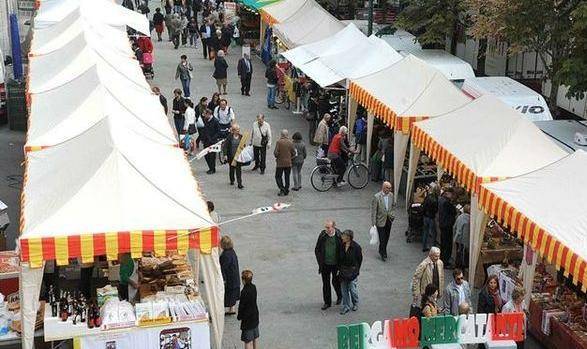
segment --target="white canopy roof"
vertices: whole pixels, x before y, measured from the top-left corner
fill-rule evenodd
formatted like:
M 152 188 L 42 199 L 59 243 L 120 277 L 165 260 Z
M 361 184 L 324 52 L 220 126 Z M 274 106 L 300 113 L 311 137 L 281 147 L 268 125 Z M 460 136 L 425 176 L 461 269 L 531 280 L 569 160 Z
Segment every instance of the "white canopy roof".
M 307 0 L 300 9 L 287 19 L 273 26 L 275 35 L 282 41 L 285 46 L 291 49 L 301 45 L 312 43 L 332 36 L 344 28 L 346 26 L 328 12 L 319 4 L 313 0 Z
M 328 40 L 323 40 L 317 43 L 301 46 L 291 51 L 301 49 L 296 56 L 301 57 L 289 61 L 323 87 L 328 86 L 348 78 L 356 78 L 367 75 L 385 68 L 402 59 L 402 57 L 383 41 L 373 35 L 367 39 L 352 23 Z M 290 55 L 288 50 L 284 55 L 288 59 L 296 54 Z M 307 50 L 303 50 L 307 46 L 313 46 Z M 319 50 L 320 45 L 324 47 L 323 51 Z M 305 60 L 313 56 L 313 60 Z M 326 41 L 331 41 L 327 45 Z
M 177 145 L 177 140 L 165 117 L 158 97 L 143 90 L 127 80 L 117 72 L 113 70 L 99 70 L 95 66 L 66 84 L 43 93 L 35 94 L 30 113 L 30 120 L 26 148 L 49 146 L 60 144 L 80 135 L 104 119 L 112 127 L 118 127 L 140 135 L 154 142 L 169 145 Z
M 451 83 L 441 72 L 417 58 L 410 55 L 387 68 L 367 76 L 355 79 L 351 79 L 352 83 L 360 87 L 374 99 L 389 107 L 398 117 L 434 117 L 452 111 L 468 103 L 470 99 Z
M 106 0 L 43 0 L 34 19 L 34 28 L 39 29 L 49 27 L 57 24 L 74 12 L 76 16 L 94 20 L 113 26 L 128 26 L 140 32 L 145 35 L 150 35 L 149 22 L 146 16 L 118 5 L 112 1 Z
M 80 33 L 77 38 L 72 40 L 60 49 L 45 55 L 39 56 L 31 60 L 29 67 L 29 93 L 33 94 L 47 91 L 63 85 L 74 79 L 94 66 L 101 70 L 114 70 L 123 75 L 127 79 L 146 90 L 151 90 L 143 76 L 142 71 L 138 63 L 134 57 L 121 55 L 119 52 L 103 46 L 99 48 L 95 45 L 87 42 L 87 38 L 84 33 Z
M 105 118 L 83 134 L 65 143 L 39 151 L 28 153 L 27 181 L 24 190 L 24 212 L 26 217 L 20 238 L 49 237 L 107 232 L 168 229 L 198 229 L 215 225 L 209 217 L 204 200 L 200 197 L 198 187 L 181 149 L 148 141 L 126 129 L 114 127 Z
M 272 21 L 280 23 L 286 20 L 294 14 L 308 2 L 316 2 L 313 0 L 281 0 L 263 7 L 260 11 L 266 16 L 270 16 Z
M 554 263 L 560 266 L 573 275 L 576 281 L 587 259 L 587 219 L 585 201 L 587 194 L 587 153 L 580 149 L 558 161 L 550 164 L 535 171 L 502 181 L 483 184 L 484 188 L 515 209 L 545 231 L 545 233 L 563 244 L 557 249 L 554 242 L 550 243 L 550 249 L 546 249 L 547 239 L 543 238 L 539 241 L 538 237 L 534 235 L 533 247 L 547 257 Z M 566 263 L 562 265 L 561 259 L 553 258 L 557 253 L 560 258 L 564 246 L 580 258 L 573 266 L 570 262 L 572 258 L 570 253 L 566 259 Z M 583 279 L 577 280 L 583 283 L 584 288 L 587 278 L 586 274 Z
M 401 54 L 406 55 L 414 53 L 416 51 L 421 51 L 422 48 L 417 39 L 414 35 L 406 31 L 401 29 L 397 29 L 393 34 L 387 35 L 382 35 L 381 39 L 385 41 L 393 48 Z
M 505 178 L 521 175 L 545 166 L 564 157 L 567 153 L 556 145 L 531 122 L 525 119 L 517 112 L 494 97 L 486 95 L 474 100 L 458 109 L 436 118 L 418 122 L 414 125 L 466 166 L 478 177 L 487 178 Z
M 97 42 L 101 45 L 106 45 L 131 55 L 132 52 L 128 43 L 128 38 L 126 34 L 126 28 L 123 26 L 111 26 L 98 21 L 92 18 L 80 17 L 78 11 L 73 11 L 61 21 L 52 26 L 38 29 L 34 29 L 34 33 L 32 41 L 29 55 L 43 55 L 57 50 L 76 38 L 82 33 L 84 33 L 88 42 Z
M 424 49 L 422 50 L 414 50 L 410 52 L 405 51 L 403 54 L 407 55 L 412 54 L 433 66 L 440 71 L 450 80 L 463 80 L 469 78 L 475 77 L 474 71 L 469 63 L 443 50 L 437 49 Z

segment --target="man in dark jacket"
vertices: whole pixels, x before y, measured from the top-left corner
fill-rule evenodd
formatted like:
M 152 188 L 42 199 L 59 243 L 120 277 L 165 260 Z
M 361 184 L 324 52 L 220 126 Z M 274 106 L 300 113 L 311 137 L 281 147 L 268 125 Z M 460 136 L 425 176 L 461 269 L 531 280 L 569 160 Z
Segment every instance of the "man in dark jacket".
M 168 114 L 168 103 L 166 97 L 163 96 L 160 91 L 160 88 L 156 86 L 155 86 L 153 87 L 152 88 L 152 92 L 159 97 L 160 104 L 161 104 L 163 108 L 166 115 Z
M 239 298 L 240 300 L 238 311 L 237 319 L 241 321 L 241 340 L 246 344 L 253 342 L 253 346 L 246 346 L 256 348 L 257 346 L 257 340 L 259 336 L 259 312 L 257 304 L 257 293 L 256 286 L 252 283 L 253 275 L 252 271 L 248 270 L 243 270 L 241 274 L 241 279 L 244 285 Z
M 423 229 L 422 236 L 423 252 L 429 251 L 431 246 L 435 243 L 436 235 L 436 222 L 435 220 L 438 209 L 438 203 L 437 188 L 435 187 L 427 190 L 427 195 L 423 203 Z
M 445 264 L 445 266 L 450 266 L 450 261 L 452 253 L 453 239 L 453 227 L 456 219 L 457 211 L 455 206 L 452 202 L 453 198 L 453 191 L 449 188 L 443 193 L 438 202 L 438 206 L 439 226 L 441 235 L 440 239 L 441 249 L 441 259 Z
M 272 60 L 269 63 L 265 73 L 265 77 L 267 81 L 267 107 L 270 109 L 279 109 L 275 105 L 276 93 L 277 89 L 278 79 L 276 71 L 276 62 Z
M 319 269 L 319 273 L 322 277 L 322 286 L 324 303 L 321 309 L 325 310 L 332 305 L 330 281 L 331 282 L 337 296 L 336 305 L 340 304 L 342 299 L 340 280 L 337 275 L 338 271 L 339 255 L 342 248 L 341 232 L 335 226 L 335 221 L 328 219 L 325 223 L 325 229 L 319 234 L 315 248 L 315 254 Z
M 205 148 L 214 145 L 218 140 L 220 133 L 220 127 L 217 120 L 213 116 L 211 110 L 207 109 L 205 113 L 204 120 L 204 125 L 203 134 L 199 136 L 203 142 Z M 204 156 L 208 165 L 209 169 L 206 173 L 211 174 L 215 173 L 216 152 L 210 152 Z
M 202 44 L 203 58 L 207 59 L 210 50 L 209 41 L 212 35 L 212 29 L 210 25 L 204 19 L 204 23 L 200 26 L 200 36 Z
M 240 77 L 241 85 L 241 94 L 243 95 L 250 96 L 249 91 L 250 93 L 251 76 L 252 78 L 253 67 L 248 54 L 245 53 L 242 58 L 238 61 L 237 70 L 238 76 Z

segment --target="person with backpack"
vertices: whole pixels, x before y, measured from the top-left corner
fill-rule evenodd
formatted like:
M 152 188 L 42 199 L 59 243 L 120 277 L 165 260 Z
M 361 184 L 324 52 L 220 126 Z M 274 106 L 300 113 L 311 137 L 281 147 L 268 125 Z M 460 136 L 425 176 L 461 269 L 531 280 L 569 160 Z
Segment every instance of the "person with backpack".
M 358 153 L 356 157 L 356 161 L 366 161 L 366 152 L 367 146 L 366 148 L 367 130 L 367 119 L 365 114 L 361 113 L 356 121 L 353 129 L 353 133 L 355 138 L 355 144 L 357 145 L 357 149 Z

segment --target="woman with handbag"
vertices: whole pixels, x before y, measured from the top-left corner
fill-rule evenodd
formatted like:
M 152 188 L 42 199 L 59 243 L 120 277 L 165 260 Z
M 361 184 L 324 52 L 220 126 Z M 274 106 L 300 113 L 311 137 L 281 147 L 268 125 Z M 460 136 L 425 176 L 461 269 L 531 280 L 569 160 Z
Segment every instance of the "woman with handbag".
M 357 287 L 357 280 L 362 262 L 362 250 L 359 244 L 353 240 L 354 234 L 352 230 L 346 230 L 341 234 L 342 244 L 339 254 L 339 276 L 341 284 L 342 298 L 342 307 L 340 313 L 342 315 L 347 314 L 350 310 L 357 311 L 359 302 Z
M 184 147 L 188 155 L 193 155 L 193 151 L 195 147 L 195 139 L 198 138 L 198 131 L 196 125 L 196 115 L 195 111 L 193 107 L 193 102 L 189 99 L 186 98 L 184 101 L 185 105 L 185 117 L 184 126 L 183 130 L 186 135 L 184 141 L 188 139 L 189 144 L 185 144 Z
M 196 148 L 198 148 L 201 141 L 200 136 L 203 132 L 204 128 L 204 116 L 207 108 L 208 102 L 208 98 L 206 97 L 202 97 L 199 102 L 198 106 L 195 108 L 196 120 L 196 125 L 198 136 L 196 139 L 195 144 Z
M 239 156 L 243 149 L 247 141 L 247 137 L 243 137 L 241 134 L 239 125 L 235 124 L 231 128 L 229 134 L 222 145 L 222 152 L 225 160 L 229 165 L 229 175 L 230 185 L 234 185 L 235 179 L 235 173 L 236 175 L 237 185 L 239 189 L 244 189 L 242 182 L 242 164 L 238 160 Z

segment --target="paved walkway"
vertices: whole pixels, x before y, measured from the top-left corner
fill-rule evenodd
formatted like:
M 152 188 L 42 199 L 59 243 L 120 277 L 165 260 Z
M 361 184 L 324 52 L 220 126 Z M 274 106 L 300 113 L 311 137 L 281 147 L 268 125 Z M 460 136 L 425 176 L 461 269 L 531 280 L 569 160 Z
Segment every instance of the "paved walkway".
M 371 197 L 378 189 L 378 184 L 373 184 L 362 190 L 355 190 L 349 187 L 324 193 L 315 192 L 309 182 L 309 174 L 314 165 L 314 147 L 308 146 L 308 157 L 303 169 L 303 190 L 293 193 L 285 199 L 294 206 L 281 213 L 264 215 L 224 226 L 221 232 L 233 238 L 241 269 L 250 267 L 255 273 L 254 282 L 257 286 L 261 321 L 261 348 L 336 348 L 336 325 L 343 323 L 370 322 L 387 318 L 407 315 L 409 308 L 409 282 L 411 274 L 423 255 L 418 246 L 406 244 L 404 234 L 407 225 L 406 216 L 402 209 L 398 209 L 389 246 L 389 260 L 385 263 L 376 258 L 377 250 L 368 244 L 369 206 Z M 322 312 L 321 282 L 313 251 L 317 236 L 326 218 L 334 218 L 339 228 L 355 230 L 356 241 L 364 247 L 364 261 L 359 280 L 360 310 L 344 316 L 339 315 L 337 306 Z M 207 199 L 213 200 L 219 213 L 225 220 L 249 213 L 253 208 L 270 205 L 283 199 L 278 197 L 274 177 L 274 160 L 272 152 L 268 152 L 268 166 L 265 176 L 245 168 L 243 172 L 244 191 L 229 186 L 228 167 L 218 167 L 216 175 L 207 175 L 205 160 L 193 161 L 194 172 Z M 257 114 L 264 113 L 272 128 L 274 141 L 280 129 L 287 128 L 290 132 L 301 131 L 306 138 L 308 125 L 306 121 L 286 110 L 270 110 L 266 108 L 264 67 L 257 58 L 253 58 L 254 68 L 251 97 L 241 96 L 236 67 L 241 47 L 231 49 L 227 57 L 229 65 L 229 104 L 233 107 L 242 130 L 250 130 Z M 192 99 L 197 100 L 202 96 L 211 96 L 216 87 L 212 77 L 212 62 L 202 59 L 201 50 L 188 47 L 174 50 L 170 42 L 155 42 L 155 75 L 154 84 L 159 86 L 170 101 L 173 88 L 180 87 L 179 81 L 173 81 L 176 65 L 181 54 L 187 54 L 195 70 L 192 86 Z M 241 347 L 239 324 L 233 316 L 226 321 L 224 348 Z

